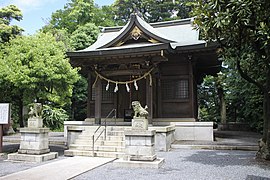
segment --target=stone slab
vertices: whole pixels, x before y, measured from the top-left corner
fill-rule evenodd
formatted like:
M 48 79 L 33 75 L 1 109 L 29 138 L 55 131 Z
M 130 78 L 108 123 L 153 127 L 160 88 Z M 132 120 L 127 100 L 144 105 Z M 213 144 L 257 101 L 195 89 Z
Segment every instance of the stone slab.
M 43 126 L 43 119 L 42 118 L 32 117 L 33 118 L 29 118 L 28 121 L 28 128 L 42 128 Z
M 147 155 L 149 156 L 145 155 L 127 155 L 129 156 L 125 159 L 127 159 L 131 161 L 149 161 L 150 162 L 155 160 L 156 158 L 157 160 L 157 155 Z
M 37 150 L 33 149 L 19 149 L 18 152 L 19 154 L 23 154 L 38 155 L 45 154 L 50 152 L 50 149 L 42 149 L 38 150 L 37 148 Z
M 155 130 L 157 132 L 168 132 L 176 130 L 175 129 L 175 125 L 169 125 L 165 126 L 152 126 L 147 129 L 150 130 Z
M 55 161 L 42 165 L 22 171 L 11 174 L 6 176 L 0 177 L 0 179 L 17 180 L 28 180 L 32 179 L 39 180 L 62 180 L 71 179 L 83 173 L 115 160 L 115 158 L 110 158 L 88 157 L 82 157 L 76 156 L 78 157 L 71 157 L 60 160 Z
M 21 128 L 20 131 L 20 133 L 36 133 L 34 134 L 41 133 L 48 133 L 49 132 L 49 128 Z
M 182 140 L 186 141 L 190 140 L 197 141 L 203 140 L 201 141 L 212 141 L 214 140 L 213 135 L 213 122 L 178 122 L 173 124 L 175 124 L 175 132 L 174 136 L 175 140 Z
M 127 146 L 125 149 L 125 153 L 131 156 L 151 156 L 155 155 L 155 151 L 154 146 Z
M 50 153 L 39 155 L 22 154 L 16 153 L 8 154 L 8 160 L 14 161 L 18 161 L 35 162 L 41 162 L 50 160 L 54 159 L 58 157 L 58 153 L 56 152 L 50 152 Z
M 165 161 L 163 158 L 159 158 L 154 161 L 150 162 L 151 161 L 129 161 L 121 159 L 115 160 L 113 163 L 113 165 L 117 167 L 138 168 L 153 168 L 157 169 L 160 168 Z
M 136 118 L 132 119 L 132 129 L 135 130 L 147 130 L 148 128 L 148 120 L 144 118 Z
M 155 140 L 154 136 L 149 136 L 151 137 L 147 136 L 125 136 L 125 145 L 128 146 L 153 146 L 155 142 Z
M 154 130 L 125 130 L 124 132 L 125 136 L 154 136 L 156 133 L 156 131 Z

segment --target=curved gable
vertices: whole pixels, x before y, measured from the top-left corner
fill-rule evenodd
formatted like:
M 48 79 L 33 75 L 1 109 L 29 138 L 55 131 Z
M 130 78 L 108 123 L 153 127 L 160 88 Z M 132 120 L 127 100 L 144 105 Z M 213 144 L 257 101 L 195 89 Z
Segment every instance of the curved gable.
M 119 31 L 119 35 L 117 36 L 109 42 L 102 46 L 97 49 L 105 48 L 122 46 L 123 45 L 136 43 L 143 42 L 154 43 L 152 44 L 161 43 L 169 43 L 174 42 L 176 41 L 172 40 L 159 32 L 154 28 L 143 20 L 137 15 L 136 14 L 132 14 L 129 23 L 125 26 Z

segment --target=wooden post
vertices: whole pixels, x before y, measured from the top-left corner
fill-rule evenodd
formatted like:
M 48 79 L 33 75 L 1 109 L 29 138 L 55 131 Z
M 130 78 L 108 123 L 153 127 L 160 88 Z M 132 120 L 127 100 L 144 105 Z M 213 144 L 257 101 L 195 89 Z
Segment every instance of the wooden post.
M 196 119 L 197 119 L 196 115 L 195 114 L 195 101 L 197 101 L 197 99 L 195 99 L 194 94 L 195 93 L 194 88 L 194 80 L 193 67 L 193 63 L 191 59 L 189 61 L 189 86 L 190 90 L 189 88 L 190 97 L 189 100 L 190 98 L 191 113 L 192 117 Z
M 4 152 L 3 151 L 2 146 L 3 148 L 2 142 L 3 144 L 3 124 L 1 124 L 0 127 L 0 153 Z
M 147 112 L 148 110 L 149 115 L 148 116 L 148 123 L 151 124 L 152 124 L 153 114 L 153 82 L 152 83 L 151 85 L 150 82 L 150 78 L 151 77 L 147 76 L 146 81 L 146 103 L 148 107 Z M 151 81 L 153 81 L 153 80 L 151 78 Z
M 102 86 L 101 81 L 98 77 L 97 83 L 96 81 L 95 92 L 95 122 L 96 124 L 100 124 L 101 122 L 101 109 L 102 93 Z
M 92 91 L 92 83 L 91 74 L 89 70 L 88 75 L 88 80 L 87 78 L 88 84 L 88 88 L 87 103 L 87 118 L 91 118 L 91 105 Z

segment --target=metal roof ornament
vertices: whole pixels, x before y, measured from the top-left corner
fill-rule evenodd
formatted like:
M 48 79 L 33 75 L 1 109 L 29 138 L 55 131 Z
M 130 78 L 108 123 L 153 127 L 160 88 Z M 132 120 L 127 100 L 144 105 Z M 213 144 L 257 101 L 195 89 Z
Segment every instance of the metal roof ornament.
M 131 37 L 135 40 L 137 40 L 141 37 L 142 33 L 142 32 L 136 25 L 130 33 Z

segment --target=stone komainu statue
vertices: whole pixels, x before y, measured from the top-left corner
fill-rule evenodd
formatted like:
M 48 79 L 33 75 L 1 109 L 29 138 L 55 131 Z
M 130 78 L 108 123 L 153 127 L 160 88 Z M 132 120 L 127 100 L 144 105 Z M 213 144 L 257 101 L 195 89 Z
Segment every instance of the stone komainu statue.
M 132 118 L 147 118 L 148 114 L 147 110 L 146 112 L 147 106 L 145 106 L 145 108 L 142 107 L 139 101 L 134 101 L 133 100 L 132 105 L 134 112 L 134 117 Z
M 42 116 L 42 104 L 40 103 L 33 103 L 32 105 L 31 103 L 29 114 L 28 112 L 29 118 L 41 118 Z

